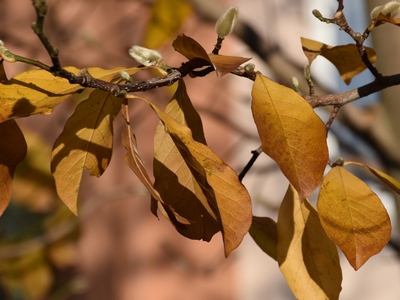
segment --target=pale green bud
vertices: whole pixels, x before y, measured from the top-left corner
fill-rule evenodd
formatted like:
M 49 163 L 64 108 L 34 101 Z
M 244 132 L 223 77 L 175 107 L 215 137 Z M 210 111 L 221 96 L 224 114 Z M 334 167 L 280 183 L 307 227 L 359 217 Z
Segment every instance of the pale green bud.
M 322 14 L 316 9 L 315 8 L 312 12 L 312 13 L 315 17 L 319 19 L 323 18 Z
M 3 53 L 7 52 L 8 50 L 5 46 L 2 40 L 0 40 L 0 52 Z
M 238 8 L 234 6 L 229 7 L 222 16 L 219 18 L 215 26 L 215 29 L 219 37 L 223 39 L 232 32 L 235 24 L 236 19 L 238 15 Z
M 150 49 L 143 47 L 135 45 L 129 51 L 130 56 L 131 56 L 139 63 L 145 66 L 158 66 L 162 64 L 163 62 L 161 53 L 155 50 Z
M 337 158 L 334 164 L 338 166 L 343 166 L 345 163 L 345 159 L 341 157 Z
M 0 41 L 0 55 L 3 60 L 12 63 L 16 61 L 16 60 L 14 56 L 4 45 L 3 41 L 1 39 Z
M 299 92 L 300 91 L 299 82 L 297 78 L 295 77 L 291 77 L 292 84 L 296 92 Z
M 304 76 L 308 81 L 311 77 L 310 68 L 310 66 L 309 65 L 305 65 L 303 70 Z
M 255 69 L 255 65 L 253 63 L 249 63 L 245 65 L 244 68 L 244 69 L 247 74 L 249 74 L 253 73 Z
M 132 79 L 129 74 L 125 71 L 120 71 L 119 73 L 122 79 L 126 81 L 127 82 L 132 82 Z
M 400 3 L 396 1 L 390 1 L 384 5 L 375 7 L 371 12 L 370 16 L 372 20 L 373 19 L 377 19 L 379 14 L 381 13 L 386 16 L 390 13 L 393 17 L 399 14 L 400 12 Z

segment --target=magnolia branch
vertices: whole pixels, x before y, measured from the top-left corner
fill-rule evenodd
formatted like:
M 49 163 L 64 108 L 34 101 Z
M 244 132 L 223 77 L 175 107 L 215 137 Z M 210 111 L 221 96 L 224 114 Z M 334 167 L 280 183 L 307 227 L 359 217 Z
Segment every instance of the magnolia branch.
M 318 107 L 331 105 L 340 107 L 354 101 L 372 94 L 378 92 L 391 86 L 400 85 L 400 74 L 393 75 L 387 76 L 382 76 L 379 81 L 376 80 L 372 82 L 360 87 L 343 93 L 337 94 L 333 94 L 310 97 L 312 96 L 304 96 L 313 108 Z
M 184 63 L 178 68 L 170 68 L 167 75 L 163 77 L 150 79 L 145 81 L 131 82 L 120 84 L 105 81 L 95 78 L 85 69 L 76 75 L 62 68 L 58 58 L 58 49 L 54 48 L 49 41 L 43 30 L 44 18 L 47 11 L 46 1 L 41 0 L 32 0 L 37 16 L 37 20 L 32 25 L 32 27 L 49 54 L 52 60 L 53 66 L 49 66 L 41 62 L 13 54 L 3 46 L 1 52 L 2 56 L 6 61 L 13 62 L 17 61 L 36 66 L 50 72 L 54 75 L 67 79 L 72 84 L 78 84 L 84 87 L 88 87 L 106 91 L 116 96 L 123 97 L 128 93 L 148 91 L 154 89 L 165 86 L 169 86 L 189 74 L 194 77 L 199 76 L 204 76 L 214 71 L 214 69 L 210 62 L 200 58 L 194 58 Z M 339 94 L 333 94 L 316 96 L 312 93 L 308 96 L 303 96 L 313 108 L 323 106 L 334 106 L 339 108 L 346 104 L 382 90 L 391 86 L 400 85 L 400 74 L 389 76 L 382 76 L 369 61 L 367 56 L 365 63 L 370 70 L 375 76 L 375 81 L 355 89 Z M 362 57 L 366 55 L 363 45 L 365 39 L 350 28 L 340 8 L 343 8 L 342 2 L 339 0 L 339 8 L 335 15 L 334 19 L 326 19 L 318 12 L 313 12 L 316 17 L 322 21 L 327 22 L 333 22 L 350 35 L 355 41 Z M 247 78 L 254 81 L 256 76 L 255 72 L 247 73 L 242 66 L 231 73 L 234 75 Z M 204 68 L 200 71 L 196 71 L 200 68 Z
M 57 70 L 61 69 L 61 65 L 58 57 L 59 51 L 57 48 L 53 47 L 45 34 L 43 29 L 45 16 L 47 12 L 48 6 L 47 8 L 46 0 L 32 0 L 32 3 L 35 9 L 37 18 L 36 17 L 36 22 L 32 22 L 32 28 L 35 33 L 38 37 L 43 45 L 51 58 L 53 64 L 53 68 Z
M 57 71 L 55 75 L 65 78 L 72 84 L 78 84 L 84 87 L 88 87 L 106 91 L 116 96 L 123 97 L 128 93 L 137 92 L 142 92 L 162 87 L 171 85 L 180 79 L 186 76 L 195 69 L 210 65 L 209 61 L 199 58 L 195 58 L 183 64 L 180 68 L 173 68 L 169 70 L 169 74 L 163 77 L 123 84 L 119 84 L 108 82 L 94 78 L 85 68 L 77 75 L 74 74 L 64 69 Z

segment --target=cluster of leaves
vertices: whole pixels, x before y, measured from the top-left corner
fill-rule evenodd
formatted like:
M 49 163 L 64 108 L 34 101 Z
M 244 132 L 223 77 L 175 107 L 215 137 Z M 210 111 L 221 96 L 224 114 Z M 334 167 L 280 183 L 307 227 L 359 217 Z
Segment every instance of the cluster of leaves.
M 400 182 L 371 167 L 356 163 L 339 161 L 330 164 L 326 139 L 328 126 L 324 124 L 305 97 L 293 90 L 281 85 L 254 71 L 238 73 L 248 59 L 208 53 L 198 42 L 182 34 L 173 41 L 173 48 L 187 58 L 188 62 L 201 61 L 204 66 L 212 67 L 219 77 L 234 72 L 254 80 L 251 108 L 262 144 L 262 150 L 276 162 L 290 183 L 280 208 L 277 222 L 267 217 L 252 216 L 250 195 L 233 170 L 207 146 L 200 116 L 191 102 L 182 77 L 178 80 L 176 91 L 164 111 L 150 101 L 133 94 L 111 93 L 109 87 L 127 83 L 119 76 L 122 70 L 130 76 L 145 69 L 153 69 L 166 78 L 173 69 L 165 70 L 155 67 L 116 68 L 111 70 L 92 68 L 85 70 L 91 77 L 93 82 L 101 82 L 100 88 L 95 89 L 89 85 L 71 84 L 71 80 L 60 77 L 64 73 L 45 70 L 27 71 L 8 80 L 2 71 L 0 90 L 0 137 L 2 146 L 0 152 L 0 211 L 5 211 L 11 198 L 13 171 L 24 158 L 27 149 L 24 137 L 14 119 L 37 114 L 50 114 L 54 107 L 78 92 L 83 98 L 67 121 L 62 132 L 55 142 L 52 151 L 51 169 L 59 197 L 74 214 L 78 214 L 77 203 L 83 170 L 87 168 L 92 176 L 100 176 L 106 171 L 112 155 L 113 143 L 113 122 L 120 112 L 125 121 L 122 142 L 127 151 L 125 161 L 151 194 L 151 210 L 156 216 L 158 209 L 181 234 L 189 238 L 209 241 L 216 232 L 222 232 L 226 256 L 239 245 L 248 231 L 260 247 L 278 263 L 296 297 L 304 299 L 339 298 L 342 277 L 336 245 L 341 249 L 354 269 L 358 269 L 372 256 L 381 251 L 390 238 L 391 228 L 389 217 L 379 198 L 368 185 L 344 168 L 351 163 L 365 168 L 396 192 L 400 193 Z M 138 151 L 137 142 L 130 124 L 128 108 L 131 101 L 144 101 L 159 116 L 160 122 L 154 136 L 154 184 L 147 173 Z M 303 51 L 311 63 L 319 54 L 333 63 L 346 83 L 366 68 L 357 45 L 331 46 L 302 38 Z M 320 186 L 317 210 L 306 199 Z M 78 77 L 83 72 L 73 67 L 61 69 Z M 372 64 L 376 58 L 374 49 L 365 49 L 369 60 Z M 380 14 L 379 22 L 395 22 L 393 18 Z M 324 178 L 327 163 L 332 167 Z M 188 73 L 196 77 L 196 69 Z

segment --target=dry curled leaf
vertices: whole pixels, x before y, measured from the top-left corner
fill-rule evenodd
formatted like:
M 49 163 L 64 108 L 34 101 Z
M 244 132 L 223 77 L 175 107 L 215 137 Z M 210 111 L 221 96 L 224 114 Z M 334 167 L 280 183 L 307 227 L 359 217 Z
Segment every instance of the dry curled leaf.
M 394 178 L 387 174 L 381 171 L 361 163 L 353 162 L 347 162 L 343 165 L 357 165 L 362 167 L 368 170 L 374 175 L 378 178 L 390 188 L 397 193 L 400 194 L 400 182 Z
M 338 70 L 342 79 L 346 84 L 350 84 L 353 77 L 354 77 L 366 69 L 366 67 L 361 58 L 356 45 L 352 44 L 336 46 L 332 46 L 313 40 L 301 37 L 301 41 L 304 52 L 309 61 L 309 66 L 319 54 L 329 60 Z M 364 47 L 372 64 L 376 61 L 376 54 L 374 49 L 368 47 Z
M 209 56 L 208 55 L 206 51 L 198 42 L 191 38 L 183 34 L 180 34 L 174 41 L 172 45 L 176 51 L 180 53 L 188 59 L 199 58 L 201 58 L 205 60 L 210 62 Z
M 238 247 L 250 227 L 252 219 L 251 202 L 250 196 L 245 188 L 238 179 L 237 174 L 227 165 L 207 146 L 193 139 L 191 130 L 186 126 L 178 122 L 150 102 L 141 98 L 144 101 L 155 111 L 164 125 L 164 129 L 168 132 L 179 151 L 190 171 L 195 178 L 207 199 L 209 203 L 215 203 L 215 209 L 218 213 L 218 220 L 223 237 L 225 249 L 225 255 L 228 256 L 231 251 Z
M 182 235 L 194 239 L 202 239 L 206 241 L 210 241 L 213 235 L 220 230 L 216 214 L 219 214 L 213 210 L 215 203 L 210 203 L 196 179 L 192 173 L 171 137 L 169 133 L 165 131 L 164 125 L 160 122 L 154 138 L 154 172 L 155 182 L 154 186 L 158 190 L 166 204 L 173 208 L 176 213 L 188 220 L 191 223 L 184 226 L 176 223 L 168 214 L 164 214 Z M 193 106 L 187 93 L 184 81 L 180 80 L 176 91 L 165 109 L 165 113 L 181 124 L 188 126 L 192 130 L 193 139 L 199 143 L 206 144 L 203 129 L 202 122 L 199 115 Z M 163 210 L 169 210 L 165 206 Z

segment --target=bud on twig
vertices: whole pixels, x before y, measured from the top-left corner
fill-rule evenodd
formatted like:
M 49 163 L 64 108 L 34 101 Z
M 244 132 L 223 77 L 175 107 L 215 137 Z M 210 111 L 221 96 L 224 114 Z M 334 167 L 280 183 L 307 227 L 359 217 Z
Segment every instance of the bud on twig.
M 393 17 L 399 14 L 400 12 L 400 3 L 396 1 L 390 1 L 384 5 L 375 7 L 371 12 L 370 16 L 373 20 L 378 18 L 379 14 L 381 13 L 386 16 L 390 13 Z
M 235 24 L 236 19 L 238 15 L 238 8 L 233 6 L 231 6 L 231 7 L 227 9 L 223 15 L 219 18 L 215 26 L 215 29 L 219 37 L 223 39 L 232 32 Z
M 249 75 L 253 73 L 255 69 L 255 65 L 253 63 L 249 63 L 245 65 L 244 68 L 245 72 Z
M 298 79 L 295 77 L 291 77 L 292 84 L 294 88 L 297 93 L 300 92 L 300 88 Z
M 162 67 L 160 66 L 164 65 L 161 53 L 155 50 L 150 49 L 143 47 L 135 45 L 129 51 L 130 56 L 131 56 L 139 63 L 145 66 L 157 66 Z
M 310 66 L 309 65 L 305 65 L 303 70 L 305 79 L 308 80 L 312 79 L 311 78 L 310 70 Z
M 125 71 L 120 71 L 119 73 L 122 79 L 126 81 L 127 82 L 132 82 L 132 79 L 129 74 Z
M 314 95 L 314 86 L 313 82 L 311 78 L 310 65 L 305 65 L 304 70 L 303 70 L 305 78 L 309 87 L 309 95 L 312 96 Z
M 339 157 L 339 159 L 338 157 L 334 163 L 334 165 L 341 166 L 343 166 L 345 163 L 345 159 L 341 157 Z
M 2 58 L 4 60 L 11 63 L 15 62 L 16 60 L 14 56 L 4 45 L 3 41 L 1 39 L 0 42 L 0 55 Z

